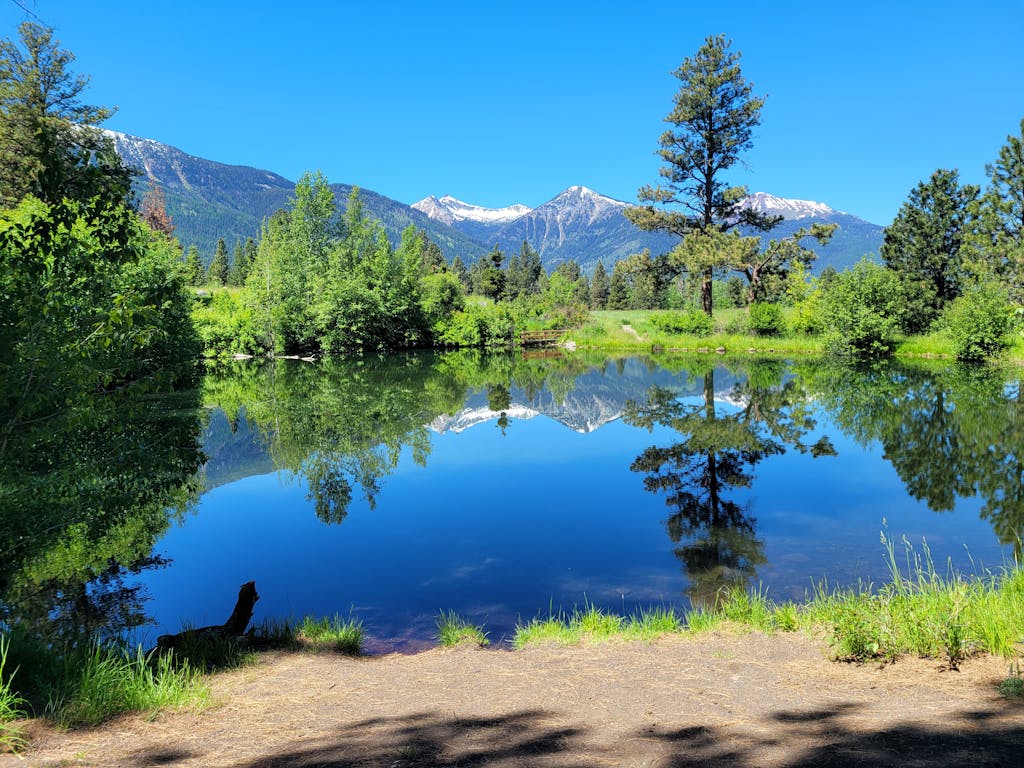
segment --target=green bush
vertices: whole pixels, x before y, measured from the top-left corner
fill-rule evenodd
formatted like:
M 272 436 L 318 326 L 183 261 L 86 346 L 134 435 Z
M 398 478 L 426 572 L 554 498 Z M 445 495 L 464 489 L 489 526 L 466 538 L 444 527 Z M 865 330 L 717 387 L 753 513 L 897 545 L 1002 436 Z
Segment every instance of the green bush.
M 891 357 L 900 338 L 901 321 L 905 309 L 901 297 L 901 284 L 896 274 L 887 268 L 864 259 L 851 269 L 840 274 L 831 282 L 824 297 L 823 320 L 826 329 L 825 348 L 832 355 L 860 358 Z
M 260 334 L 256 331 L 252 309 L 242 304 L 231 292 L 221 290 L 196 302 L 192 316 L 203 347 L 203 354 L 209 357 L 234 354 L 256 354 L 262 350 L 259 340 Z
M 823 293 L 819 289 L 810 293 L 803 299 L 796 303 L 791 314 L 789 323 L 791 332 L 806 335 L 818 335 L 824 331 L 823 312 Z
M 693 308 L 685 310 L 651 313 L 649 322 L 662 332 L 674 334 L 685 334 L 704 337 L 711 335 L 714 329 L 712 318 L 702 311 Z
M 755 302 L 749 308 L 748 322 L 750 331 L 758 336 L 776 336 L 784 334 L 786 329 L 782 308 L 777 303 Z
M 1011 327 L 1011 316 L 1005 290 L 996 284 L 983 284 L 972 289 L 953 301 L 944 314 L 945 326 L 952 340 L 956 356 L 959 360 L 971 361 L 983 359 L 1007 347 L 1007 335 Z
M 518 330 L 522 324 L 516 312 L 509 305 L 468 303 L 462 311 L 456 311 L 449 316 L 435 323 L 433 328 L 435 344 L 450 347 L 472 347 L 510 345 L 514 342 Z

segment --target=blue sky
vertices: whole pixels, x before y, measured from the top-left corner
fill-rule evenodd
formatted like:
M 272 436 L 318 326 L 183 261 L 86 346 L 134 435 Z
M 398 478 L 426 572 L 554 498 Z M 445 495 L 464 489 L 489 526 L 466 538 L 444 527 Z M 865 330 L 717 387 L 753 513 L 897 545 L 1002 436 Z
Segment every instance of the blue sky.
M 732 170 L 725 180 L 783 196 L 818 200 L 883 225 L 890 222 L 912 187 L 939 167 L 958 168 L 964 181 L 983 183 L 985 167 L 1024 117 L 1024 0 L 850 2 L 724 3 L 714 10 L 692 2 L 482 2 L 248 2 L 21 0 L 22 4 L 56 29 L 62 45 L 77 55 L 76 71 L 92 76 L 89 101 L 120 108 L 107 127 L 169 143 L 203 158 L 270 169 L 294 180 L 305 170 L 321 169 L 332 181 L 354 183 L 409 204 L 429 194 L 449 194 L 479 205 L 541 204 L 570 185 L 582 184 L 619 199 L 634 200 L 638 187 L 658 180 L 655 153 L 678 82 L 670 73 L 711 34 L 725 33 L 742 54 L 743 73 L 767 100 L 745 167 Z M 0 26 L 9 38 L 26 14 L 12 0 L 0 0 Z

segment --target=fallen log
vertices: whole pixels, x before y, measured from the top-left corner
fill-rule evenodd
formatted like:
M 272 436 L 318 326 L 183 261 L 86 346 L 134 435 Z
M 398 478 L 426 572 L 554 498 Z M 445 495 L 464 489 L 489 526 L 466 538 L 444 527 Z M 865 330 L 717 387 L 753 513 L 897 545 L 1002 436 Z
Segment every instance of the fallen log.
M 182 646 L 186 642 L 190 644 L 207 640 L 237 639 L 243 636 L 252 617 L 255 603 L 259 598 L 253 580 L 241 585 L 236 603 L 230 616 L 224 624 L 185 630 L 176 634 L 158 636 L 156 647 L 151 650 L 160 651 L 174 649 Z

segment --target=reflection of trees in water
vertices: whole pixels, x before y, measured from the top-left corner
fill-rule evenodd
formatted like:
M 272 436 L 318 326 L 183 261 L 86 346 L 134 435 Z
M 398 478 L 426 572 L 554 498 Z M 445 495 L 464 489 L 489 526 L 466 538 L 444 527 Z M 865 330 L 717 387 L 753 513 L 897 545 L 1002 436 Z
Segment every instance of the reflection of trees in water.
M 519 355 L 467 350 L 450 353 L 330 358 L 314 366 L 279 360 L 263 368 L 250 365 L 231 366 L 208 376 L 204 386 L 206 402 L 222 408 L 231 422 L 243 414 L 262 436 L 276 467 L 302 476 L 318 517 L 329 524 L 343 521 L 358 490 L 372 509 L 386 477 L 395 471 L 404 451 L 409 451 L 416 464 L 424 466 L 432 448 L 427 425 L 438 416 L 457 414 L 470 392 L 484 390 L 490 408 L 502 414 L 497 423 L 504 433 L 510 422 L 507 412 L 512 404 L 511 387 L 518 387 L 530 399 L 545 391 L 568 395 L 580 373 L 591 369 L 592 363 L 587 357 L 527 361 Z
M 1005 371 L 985 366 L 953 366 L 931 371 L 920 366 L 894 366 L 860 369 L 835 366 L 809 367 L 804 376 L 819 401 L 830 411 L 836 424 L 864 446 L 877 441 L 912 496 L 927 503 L 930 508 L 940 512 L 953 510 L 958 498 L 979 497 L 982 501 L 981 517 L 989 521 L 1001 543 L 1013 545 L 1019 557 L 1024 529 L 1024 410 L 1019 379 L 1007 383 Z
M 687 592 L 694 605 L 710 605 L 723 587 L 746 586 L 766 560 L 763 541 L 757 537 L 756 522 L 748 504 L 741 504 L 729 495 L 752 484 L 756 465 L 771 455 L 783 454 L 788 446 L 817 457 L 836 453 L 825 436 L 808 446 L 802 440 L 815 425 L 806 396 L 795 379 L 783 381 L 783 366 L 770 363 L 752 366 L 727 394 L 731 407 L 720 413 L 716 401 L 714 367 L 694 365 L 690 375 L 703 377 L 702 399 L 688 403 L 666 388 L 651 388 L 645 403 L 628 403 L 624 417 L 626 423 L 651 430 L 655 425 L 669 427 L 685 438 L 677 443 L 647 448 L 631 465 L 631 470 L 645 473 L 644 486 L 649 492 L 666 494 L 666 503 L 673 511 L 666 523 L 670 537 L 678 546 L 674 553 L 684 564 L 690 583 Z
M 17 436 L 18 442 L 3 458 L 0 476 L 0 621 L 20 626 L 27 632 L 70 643 L 94 634 L 116 635 L 144 623 L 143 596 L 129 578 L 142 570 L 165 565 L 151 551 L 176 514 L 182 514 L 195 495 L 195 475 L 201 461 L 199 396 L 196 391 L 167 395 L 148 395 L 127 391 L 98 400 L 86 411 L 67 412 Z

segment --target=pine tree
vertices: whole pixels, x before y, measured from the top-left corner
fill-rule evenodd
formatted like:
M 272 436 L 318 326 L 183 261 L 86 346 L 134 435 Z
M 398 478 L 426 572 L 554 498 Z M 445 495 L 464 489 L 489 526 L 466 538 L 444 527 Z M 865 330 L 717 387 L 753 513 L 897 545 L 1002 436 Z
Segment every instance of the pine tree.
M 896 271 L 914 302 L 912 315 L 915 319 L 915 331 L 923 330 L 948 303 L 960 295 L 966 275 L 962 251 L 965 236 L 973 228 L 971 211 L 980 192 L 977 186 L 959 184 L 958 171 L 938 168 L 927 182 L 921 182 L 911 192 L 891 225 L 885 229 L 880 254 L 887 265 Z
M 198 249 L 195 245 L 190 245 L 185 258 L 185 280 L 188 285 L 193 286 L 199 286 L 205 284 L 205 270 L 199 254 Z
M 601 261 L 599 261 L 594 271 L 590 284 L 590 292 L 589 305 L 591 309 L 598 310 L 602 310 L 606 308 L 608 302 L 610 286 L 608 275 Z
M 461 283 L 465 292 L 469 294 L 472 288 L 472 284 L 470 272 L 460 256 L 456 255 L 453 259 L 451 265 L 451 271 L 457 277 Z
M 219 238 L 216 247 L 214 256 L 207 271 L 207 277 L 210 283 L 214 285 L 226 285 L 229 267 L 226 245 L 223 238 Z
M 446 271 L 448 266 L 439 245 L 429 238 L 425 230 L 418 230 L 418 236 L 421 242 L 421 272 L 425 275 Z
M 81 98 L 90 78 L 70 72 L 75 55 L 60 48 L 51 28 L 32 22 L 23 22 L 18 29 L 18 41 L 0 39 L 0 205 L 11 207 L 28 194 L 32 194 L 50 204 L 59 203 L 63 198 L 85 201 L 97 196 L 111 202 L 129 202 L 132 172 L 124 165 L 114 148 L 112 139 L 95 127 L 111 116 L 112 110 L 82 103 Z
M 682 237 L 693 234 L 706 235 L 723 232 L 739 224 L 761 230 L 771 229 L 782 217 L 769 217 L 738 205 L 746 195 L 745 187 L 726 187 L 721 175 L 739 161 L 741 154 L 752 146 L 752 131 L 759 123 L 764 98 L 752 96 L 752 86 L 743 78 L 739 64 L 740 54 L 729 52 L 730 42 L 720 35 L 707 38 L 694 57 L 686 58 L 674 74 L 683 83 L 675 96 L 674 108 L 665 119 L 674 127 L 661 136 L 659 154 L 664 163 L 659 173 L 667 180 L 666 186 L 645 186 L 638 191 L 638 200 L 648 204 L 624 209 L 625 216 L 641 229 L 663 231 Z M 702 274 L 701 301 L 704 312 L 712 313 L 712 282 L 715 269 L 726 266 L 728 262 L 686 258 L 695 254 L 705 255 L 713 251 L 692 243 L 688 248 L 679 252 L 674 262 L 677 267 Z M 660 211 L 654 205 L 675 207 Z
M 615 264 L 610 282 L 609 291 L 607 301 L 607 309 L 612 310 L 624 310 L 629 308 L 629 292 L 625 272 L 624 263 L 620 261 Z

